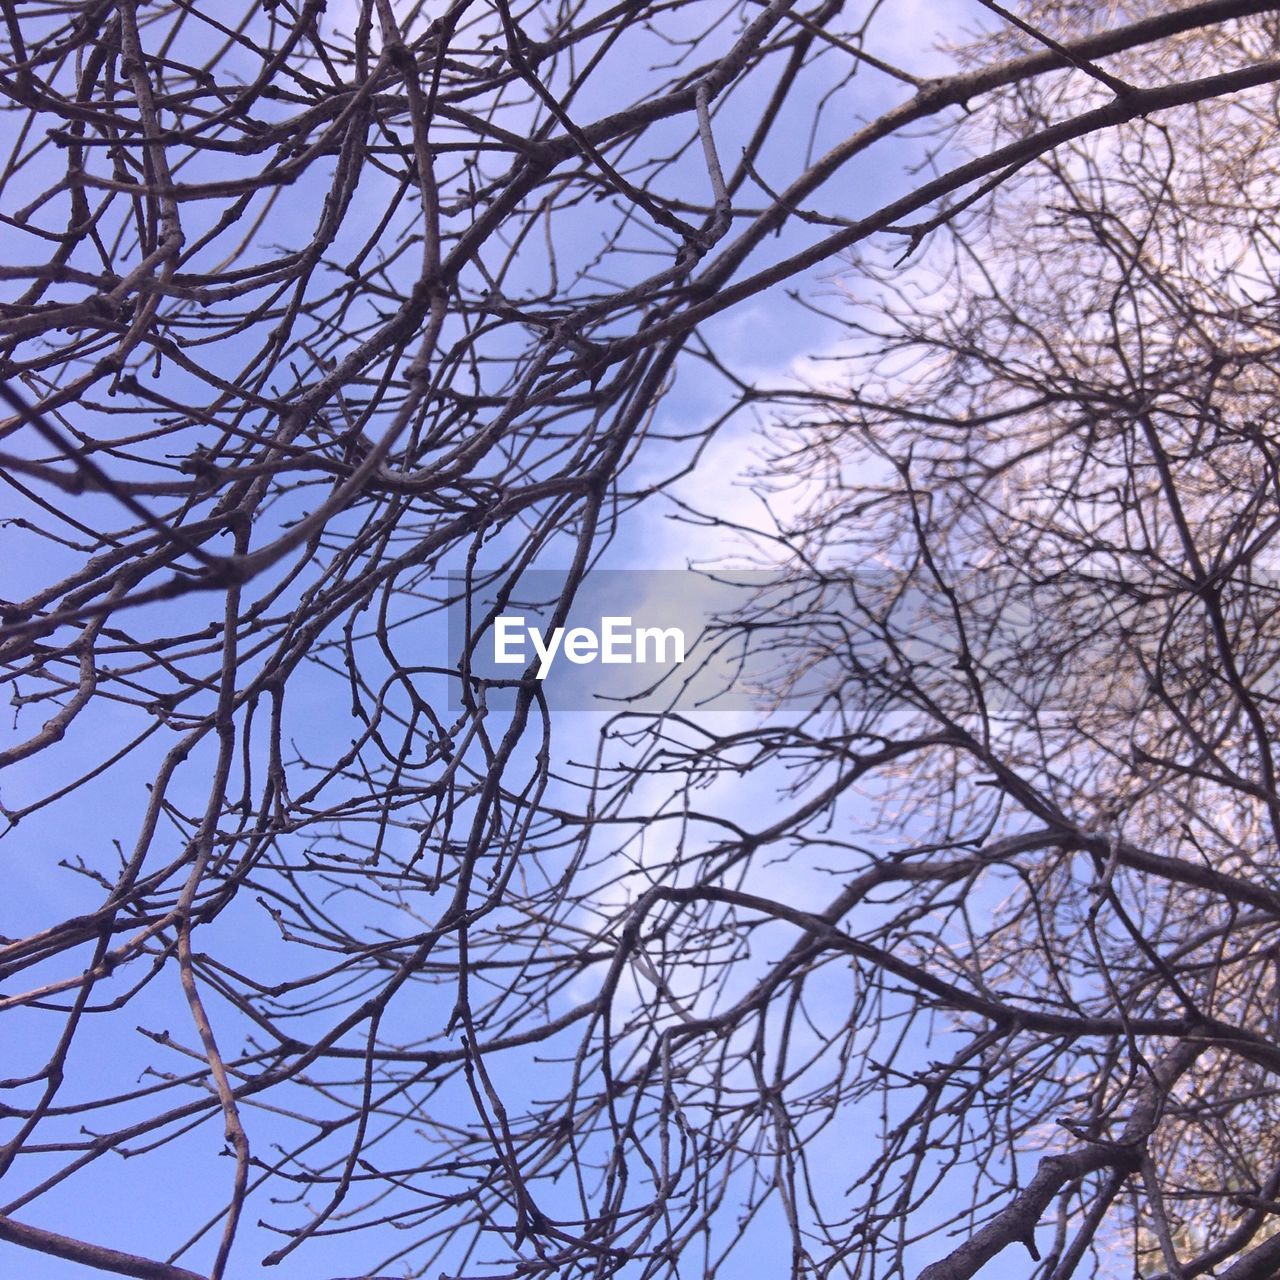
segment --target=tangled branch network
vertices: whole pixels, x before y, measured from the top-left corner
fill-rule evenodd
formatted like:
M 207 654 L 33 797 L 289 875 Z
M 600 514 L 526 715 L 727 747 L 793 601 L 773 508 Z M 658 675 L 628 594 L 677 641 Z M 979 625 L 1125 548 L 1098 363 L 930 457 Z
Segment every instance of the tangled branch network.
M 1280 1271 L 1276 984 L 1280 963 L 1273 547 L 1280 520 L 1275 420 L 1278 5 L 1243 0 L 888 4 L 880 0 L 453 0 L 1 1 L 0 314 L 0 673 L 14 712 L 0 739 L 0 1075 L 0 1270 L 54 1279 L 100 1271 L 159 1280 L 302 1276 L 970 1278 L 995 1257 L 1037 1280 L 1108 1274 L 1262 1280 Z M 628 711 L 595 722 L 559 712 L 531 672 L 498 691 L 470 674 L 488 593 L 507 603 L 530 568 L 558 567 L 557 625 L 601 562 L 647 563 L 667 514 L 698 548 L 744 547 L 779 576 L 722 626 L 722 642 L 755 677 L 756 715 Z M 724 475 L 751 440 L 760 520 L 721 503 Z

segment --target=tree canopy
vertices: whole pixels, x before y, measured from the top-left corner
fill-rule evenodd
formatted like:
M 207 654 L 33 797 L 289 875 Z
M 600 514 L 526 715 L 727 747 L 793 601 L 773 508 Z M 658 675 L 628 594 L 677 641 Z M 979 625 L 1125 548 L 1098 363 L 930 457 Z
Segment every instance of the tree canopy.
M 914 5 L 702 0 L 230 3 L 3 3 L 2 287 L 3 677 L 15 712 L 0 741 L 2 1043 L 0 1248 L 59 1277 L 93 1269 L 160 1280 L 224 1280 L 270 1265 L 282 1276 L 971 1278 L 988 1263 L 1042 1280 L 1114 1275 L 1263 1280 L 1280 1270 L 1277 984 L 1280 979 L 1280 796 L 1276 785 L 1277 205 L 1280 5 L 1237 1 Z M 598 565 L 655 569 L 656 526 L 677 516 L 690 554 L 763 571 L 717 621 L 717 662 L 753 691 L 751 713 L 624 705 L 592 721 L 557 708 L 530 669 L 499 691 L 470 668 L 482 622 L 537 569 L 561 572 L 548 617 L 564 623 Z M 729 439 L 760 501 L 725 501 Z

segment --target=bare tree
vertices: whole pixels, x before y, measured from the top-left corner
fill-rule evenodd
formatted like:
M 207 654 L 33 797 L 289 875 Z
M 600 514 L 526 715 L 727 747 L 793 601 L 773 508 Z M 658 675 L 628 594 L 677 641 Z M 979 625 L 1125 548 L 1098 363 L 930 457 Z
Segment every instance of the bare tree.
M 1277 471 L 1275 91 L 1271 89 L 1138 122 L 1055 149 L 972 214 L 953 220 L 916 275 L 880 271 L 882 309 L 857 308 L 851 321 L 853 379 L 789 394 L 808 411 L 782 420 L 765 480 L 820 486 L 783 540 L 814 573 L 751 619 L 780 663 L 827 700 L 801 754 L 861 772 L 869 744 L 915 745 L 874 788 L 882 846 L 821 917 L 858 926 L 856 904 L 875 891 L 896 905 L 877 930 L 852 942 L 865 982 L 908 1002 L 907 1019 L 947 1010 L 960 1035 L 940 1062 L 936 1043 L 903 1037 L 888 1056 L 868 1045 L 848 1087 L 898 1094 L 905 1121 L 868 1154 L 864 1222 L 890 1223 L 946 1183 L 973 1193 L 955 1222 L 965 1239 L 919 1273 L 924 1280 L 969 1276 L 1004 1247 L 1024 1241 L 1040 1278 L 1139 1268 L 1142 1275 L 1264 1277 L 1280 1267 L 1276 1069 L 1277 789 Z M 1080 78 L 1014 86 L 962 127 L 965 138 L 1023 137 L 1066 108 L 1151 72 L 1147 60 L 1125 58 Z M 1233 50 L 1275 47 L 1271 21 L 1180 42 L 1175 58 L 1191 74 Z
M 1040 1277 L 1086 1275 L 1129 1223 L 1142 1266 L 1175 1277 L 1272 1275 L 1280 1153 L 1272 1151 L 1277 892 L 1269 542 L 1275 519 L 1272 182 L 1276 5 L 1239 1 L 948 13 L 942 37 L 982 27 L 945 74 L 889 6 L 773 3 L 479 4 L 209 5 L 4 3 L 10 152 L 3 171 L 6 556 L 3 656 L 16 712 L 2 800 L 19 932 L 0 946 L 9 1023 L 0 1241 L 93 1268 L 146 1277 L 232 1276 L 263 1260 L 308 1275 L 648 1276 L 737 1274 L 969 1276 L 1008 1244 L 1027 1245 Z M 738 412 L 776 397 L 741 372 L 719 318 L 842 262 L 885 289 L 885 328 L 862 336 L 851 384 L 806 390 L 769 475 L 831 487 L 777 543 L 797 566 L 728 628 L 786 697 L 759 726 L 717 732 L 696 716 L 623 716 L 585 750 L 526 676 L 507 707 L 435 645 L 443 612 L 548 561 L 570 566 L 554 616 L 564 619 L 583 575 Z M 659 417 L 670 388 L 710 369 L 722 401 L 694 432 Z M 136 1200 L 177 1199 L 162 1224 L 107 1223 L 78 1209 L 124 1184 Z M 891 295 L 902 253 L 926 255 Z M 767 819 L 743 800 L 781 788 Z M 905 293 L 941 263 L 934 294 Z

